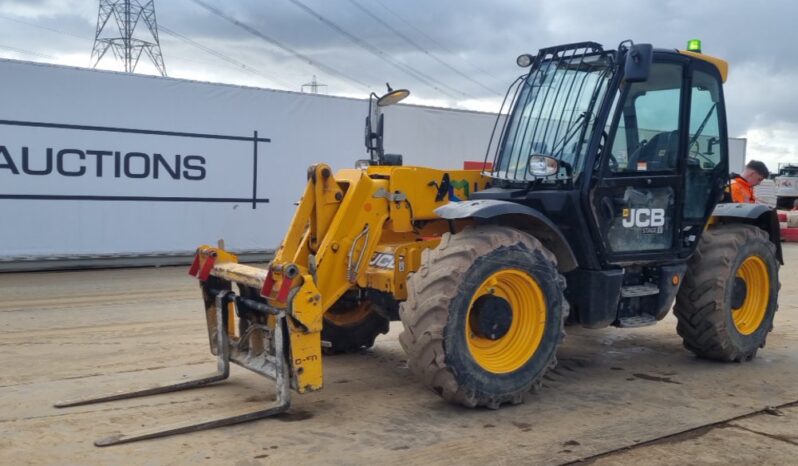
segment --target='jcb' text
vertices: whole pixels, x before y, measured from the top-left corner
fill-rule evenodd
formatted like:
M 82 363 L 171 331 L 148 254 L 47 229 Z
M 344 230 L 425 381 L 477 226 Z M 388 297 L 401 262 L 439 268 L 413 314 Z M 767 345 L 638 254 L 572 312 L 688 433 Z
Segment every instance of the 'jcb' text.
M 624 227 L 660 227 L 664 225 L 665 221 L 665 210 L 661 208 L 652 209 L 646 208 L 639 208 L 635 209 L 623 209 L 623 218 L 622 223 Z

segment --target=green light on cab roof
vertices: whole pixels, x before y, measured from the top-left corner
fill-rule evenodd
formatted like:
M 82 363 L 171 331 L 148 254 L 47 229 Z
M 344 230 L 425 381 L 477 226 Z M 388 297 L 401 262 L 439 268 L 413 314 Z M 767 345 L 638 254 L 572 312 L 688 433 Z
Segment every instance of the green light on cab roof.
M 687 46 L 687 50 L 692 52 L 701 53 L 701 41 L 698 39 L 691 39 L 690 41 L 689 39 Z

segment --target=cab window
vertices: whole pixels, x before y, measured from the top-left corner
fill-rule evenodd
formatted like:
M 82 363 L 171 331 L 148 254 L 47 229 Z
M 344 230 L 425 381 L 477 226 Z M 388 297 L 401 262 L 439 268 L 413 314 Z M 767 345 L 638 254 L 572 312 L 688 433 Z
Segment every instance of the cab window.
M 629 86 L 622 103 L 617 110 L 620 114 L 617 128 L 610 144 L 611 151 L 607 159 L 609 170 L 615 173 L 675 170 L 678 160 L 679 134 L 679 116 L 682 88 L 682 65 L 670 63 L 654 63 L 649 78 L 646 82 L 633 83 Z M 608 133 L 612 127 L 607 127 Z
M 715 169 L 724 158 L 722 151 L 726 150 L 726 146 L 720 142 L 719 106 L 721 102 L 720 84 L 716 76 L 696 69 L 693 74 L 690 98 L 690 123 L 685 181 L 685 200 L 684 213 L 686 218 L 691 219 L 703 218 L 708 207 L 709 199 L 712 189 L 712 181 Z

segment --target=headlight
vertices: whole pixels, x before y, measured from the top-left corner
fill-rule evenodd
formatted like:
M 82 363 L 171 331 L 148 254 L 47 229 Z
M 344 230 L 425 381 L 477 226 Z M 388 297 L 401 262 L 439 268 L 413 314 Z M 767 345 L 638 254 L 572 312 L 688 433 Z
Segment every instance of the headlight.
M 366 159 L 360 159 L 355 162 L 355 168 L 361 170 L 367 170 L 370 165 L 370 160 Z
M 559 165 L 557 160 L 551 157 L 540 155 L 534 155 L 529 158 L 528 169 L 532 175 L 542 177 L 554 175 L 558 172 Z
M 527 54 L 523 54 L 517 57 L 517 65 L 520 67 L 524 68 L 529 66 L 532 64 L 533 58 L 531 55 Z

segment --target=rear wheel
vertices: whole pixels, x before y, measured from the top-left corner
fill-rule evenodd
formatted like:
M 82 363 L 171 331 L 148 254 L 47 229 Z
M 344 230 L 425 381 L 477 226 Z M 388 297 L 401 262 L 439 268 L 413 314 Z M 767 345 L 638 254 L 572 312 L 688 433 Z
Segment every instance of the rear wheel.
M 557 271 L 555 257 L 534 238 L 511 228 L 495 226 L 476 226 L 454 235 L 446 234 L 437 248 L 422 252 L 422 266 L 407 280 L 408 298 L 400 307 L 400 316 L 405 328 L 399 339 L 407 354 L 409 367 L 425 384 L 447 400 L 470 406 L 498 407 L 505 402 L 520 403 L 525 393 L 538 384 L 545 372 L 556 364 L 555 352 L 564 335 L 563 321 L 567 314 L 567 304 L 563 296 L 565 280 Z
M 778 308 L 778 279 L 779 263 L 776 258 L 775 247 L 764 231 L 752 225 L 736 224 L 726 224 L 711 228 L 704 233 L 696 252 L 691 259 L 682 285 L 677 296 L 674 312 L 678 320 L 677 331 L 683 339 L 685 347 L 700 357 L 711 359 L 737 362 L 751 360 L 759 348 L 764 347 L 767 335 L 772 330 L 774 315 Z
M 323 350 L 327 354 L 332 354 L 355 351 L 373 346 L 375 340 L 378 335 L 387 333 L 389 329 L 389 321 L 375 310 L 375 304 L 367 300 L 359 300 L 344 294 L 324 315 L 321 339 L 330 345 Z

